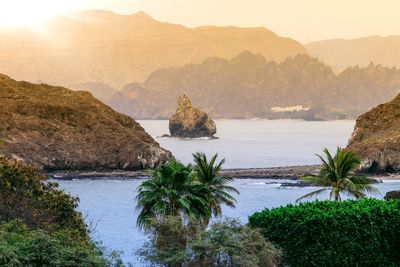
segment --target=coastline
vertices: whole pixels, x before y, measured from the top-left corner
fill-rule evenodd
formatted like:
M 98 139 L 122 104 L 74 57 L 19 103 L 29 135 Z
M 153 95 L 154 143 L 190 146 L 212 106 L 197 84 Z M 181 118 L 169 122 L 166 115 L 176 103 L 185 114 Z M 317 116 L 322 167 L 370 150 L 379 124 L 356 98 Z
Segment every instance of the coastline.
M 284 179 L 297 180 L 298 178 L 306 173 L 317 173 L 319 170 L 319 165 L 306 165 L 302 166 L 290 166 L 280 167 L 258 168 L 244 168 L 224 169 L 220 171 L 220 174 L 224 176 L 229 176 L 238 179 Z M 96 171 L 89 171 L 85 172 L 73 171 L 51 172 L 45 173 L 46 176 L 51 179 L 63 180 L 80 179 L 143 179 L 148 178 L 147 171 L 145 170 L 140 170 L 138 171 L 106 171 L 102 172 Z
M 220 171 L 220 174 L 224 176 L 229 176 L 238 179 L 274 179 L 297 180 L 303 175 L 307 173 L 314 174 L 318 173 L 320 165 L 305 165 L 301 166 L 289 166 L 279 167 L 257 168 L 244 168 L 224 169 Z M 62 180 L 83 179 L 99 179 L 97 180 L 106 179 L 143 179 L 148 178 L 147 172 L 145 169 L 140 171 L 106 171 L 102 172 L 94 171 L 81 172 L 77 171 L 49 172 L 44 174 L 50 179 Z M 366 175 L 377 180 L 400 180 L 400 174 L 368 174 Z

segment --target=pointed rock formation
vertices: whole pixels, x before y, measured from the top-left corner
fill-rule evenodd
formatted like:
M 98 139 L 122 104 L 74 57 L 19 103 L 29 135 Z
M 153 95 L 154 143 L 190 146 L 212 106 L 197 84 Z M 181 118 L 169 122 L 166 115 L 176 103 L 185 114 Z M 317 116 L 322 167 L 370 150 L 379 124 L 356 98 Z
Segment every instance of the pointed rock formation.
M 368 112 L 362 115 L 357 119 L 354 131 L 350 140 L 347 148 L 352 150 L 359 154 L 364 159 L 363 163 L 363 167 L 366 171 L 375 172 L 393 172 L 400 171 L 400 95 L 399 95 L 388 103 L 382 104 L 374 108 Z
M 79 91 L 75 92 L 65 88 L 52 86 L 44 84 L 33 84 L 21 81 L 16 81 L 0 73 L 0 138 L 3 142 L 1 154 L 33 164 L 46 171 L 61 171 L 65 170 L 84 171 L 133 170 L 154 167 L 173 158 L 170 152 L 163 149 L 154 140 L 138 123 L 128 116 L 116 112 L 95 98 L 89 92 Z
M 190 99 L 184 94 L 178 98 L 178 106 L 175 113 L 171 117 L 169 121 L 169 128 L 171 136 L 178 137 L 194 138 L 205 137 L 212 137 L 216 132 L 216 126 L 213 120 L 204 112 L 192 106 Z

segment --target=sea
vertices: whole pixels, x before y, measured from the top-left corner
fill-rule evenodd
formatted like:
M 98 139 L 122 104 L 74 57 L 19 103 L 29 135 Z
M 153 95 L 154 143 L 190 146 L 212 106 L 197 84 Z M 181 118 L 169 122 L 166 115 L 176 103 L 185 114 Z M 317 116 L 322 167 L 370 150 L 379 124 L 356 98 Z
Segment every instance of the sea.
M 334 121 L 271 120 L 216 120 L 217 132 L 215 139 L 200 138 L 196 139 L 185 139 L 165 137 L 160 137 L 168 132 L 168 120 L 140 120 L 140 124 L 164 148 L 172 152 L 176 159 L 184 163 L 192 163 L 192 152 L 203 152 L 210 155 L 218 153 L 220 159 L 225 158 L 226 162 L 223 168 L 256 168 L 319 164 L 316 154 L 322 154 L 323 147 L 333 151 L 338 147 L 345 147 L 354 127 L 355 121 L 350 120 Z M 98 179 L 83 179 L 61 180 L 57 181 L 64 190 L 80 199 L 79 209 L 83 214 L 90 229 L 92 237 L 103 244 L 106 248 L 121 252 L 121 257 L 125 263 L 130 263 L 134 266 L 146 266 L 135 253 L 148 239 L 146 234 L 136 227 L 136 219 L 139 212 L 136 208 L 136 200 L 137 188 L 143 180 L 105 177 Z M 242 223 L 246 223 L 250 215 L 265 208 L 272 208 L 294 203 L 297 198 L 317 188 L 313 187 L 280 187 L 283 182 L 294 182 L 289 180 L 257 179 L 237 179 L 231 184 L 241 192 L 236 197 L 237 201 L 236 208 L 223 207 L 223 216 L 239 219 Z M 376 185 L 380 192 L 370 197 L 382 198 L 387 191 L 400 189 L 400 180 L 390 180 Z M 320 196 L 321 199 L 328 196 Z

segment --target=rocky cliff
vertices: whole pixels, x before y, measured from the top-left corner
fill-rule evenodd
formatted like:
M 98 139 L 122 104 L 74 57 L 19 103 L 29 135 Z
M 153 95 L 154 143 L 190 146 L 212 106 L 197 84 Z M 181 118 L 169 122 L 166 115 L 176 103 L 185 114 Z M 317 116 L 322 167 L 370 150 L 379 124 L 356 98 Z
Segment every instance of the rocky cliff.
M 400 95 L 399 95 L 391 101 L 387 103 L 379 105 L 368 112 L 362 115 L 357 119 L 354 131 L 352 135 L 347 148 L 353 150 L 364 158 L 363 165 L 364 169 L 372 172 L 379 171 L 385 171 L 389 172 L 396 171 L 400 171 Z
M 252 118 L 256 117 L 273 118 L 337 119 L 352 118 L 381 103 L 388 101 L 400 92 L 400 70 L 371 64 L 365 68 L 355 67 L 349 68 L 337 75 L 333 72 L 331 68 L 316 59 L 304 54 L 289 58 L 280 63 L 266 60 L 262 55 L 245 51 L 230 60 L 219 58 L 210 58 L 199 64 L 191 64 L 178 68 L 172 68 L 160 69 L 152 73 L 144 83 L 136 83 L 128 85 L 118 95 L 124 98 L 116 108 L 136 118 L 168 118 L 174 111 L 177 97 L 185 91 L 197 105 L 208 114 L 214 118 Z M 104 99 L 109 104 L 115 103 L 114 99 Z
M 89 10 L 58 17 L 43 25 L 40 31 L 32 30 L 19 31 L 15 30 L 0 31 L 0 68 L 2 72 L 15 78 L 32 82 L 41 82 L 73 88 L 77 84 L 91 82 L 108 84 L 117 89 L 121 89 L 125 84 L 137 81 L 143 82 L 153 70 L 165 67 L 181 66 L 185 64 L 202 62 L 206 58 L 216 56 L 226 58 L 230 58 L 244 50 L 248 50 L 258 53 L 271 60 L 281 61 L 290 56 L 305 52 L 305 48 L 295 40 L 281 37 L 263 27 L 255 28 L 223 27 L 205 27 L 189 28 L 179 25 L 161 22 L 156 20 L 142 12 L 130 15 L 121 15 L 109 11 Z
M 0 75 L 0 139 L 4 141 L 0 152 L 8 157 L 13 157 L 34 164 L 47 171 L 64 170 L 91 170 L 95 171 L 108 170 L 132 170 L 152 167 L 171 159 L 171 153 L 161 148 L 144 130 L 139 124 L 129 117 L 116 112 L 93 97 L 90 93 L 81 91 L 76 92 L 60 87 L 55 87 L 44 84 L 33 84 L 21 81 L 16 81 L 4 75 Z
M 171 136 L 178 137 L 198 138 L 201 137 L 213 137 L 216 132 L 216 126 L 213 120 L 204 112 L 192 106 L 190 99 L 184 94 L 178 98 L 178 105 L 175 113 L 171 117 L 169 121 L 169 128 Z

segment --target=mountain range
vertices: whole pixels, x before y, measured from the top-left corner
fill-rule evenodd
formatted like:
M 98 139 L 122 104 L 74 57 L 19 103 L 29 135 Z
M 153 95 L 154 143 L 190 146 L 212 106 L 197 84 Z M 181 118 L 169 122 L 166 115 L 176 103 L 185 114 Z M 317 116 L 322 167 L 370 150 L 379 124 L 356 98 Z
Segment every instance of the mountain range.
M 42 82 L 71 87 L 79 89 L 80 84 L 88 82 L 99 82 L 110 85 L 114 88 L 119 89 L 127 83 L 144 81 L 150 73 L 157 69 L 165 67 L 180 66 L 191 63 L 200 63 L 207 58 L 215 56 L 226 58 L 230 58 L 246 49 L 255 53 L 259 53 L 269 60 L 283 61 L 286 57 L 306 52 L 304 46 L 294 40 L 281 37 L 263 27 L 253 28 L 225 27 L 217 27 L 211 26 L 192 28 L 188 28 L 181 25 L 160 22 L 141 12 L 131 15 L 120 15 L 109 11 L 91 10 L 74 13 L 69 16 L 60 16 L 55 18 L 42 26 L 40 30 L 0 31 L 0 71 L 16 79 L 34 82 Z
M 122 112 L 137 118 L 168 118 L 174 111 L 177 97 L 183 93 L 187 94 L 195 104 L 204 110 L 213 117 L 226 118 L 252 118 L 256 117 L 273 118 L 332 119 L 352 118 L 378 104 L 392 99 L 400 90 L 400 69 L 371 64 L 363 68 L 357 67 L 350 67 L 338 74 L 334 73 L 331 67 L 314 58 L 304 54 L 291 57 L 280 63 L 273 61 L 268 61 L 261 55 L 245 51 L 230 60 L 215 57 L 207 59 L 200 64 L 189 64 L 182 67 L 160 69 L 152 73 L 144 83 L 134 83 L 126 85 L 122 91 L 111 91 L 106 85 L 96 84 L 87 84 L 87 90 L 91 88 L 97 97 Z
M 386 37 L 376 36 L 367 37 L 347 40 L 341 39 L 324 40 L 307 44 L 305 46 L 308 54 L 317 58 L 325 63 L 330 65 L 337 71 L 341 71 L 350 66 L 367 66 L 372 62 L 375 64 L 381 64 L 385 66 L 391 67 L 393 66 L 400 67 L 400 36 L 390 36 Z
M 86 90 L 115 109 L 137 118 L 166 118 L 173 113 L 177 97 L 183 93 L 188 94 L 195 104 L 214 117 L 229 118 L 254 118 L 252 117 L 324 119 L 352 118 L 378 104 L 390 100 L 399 92 L 400 36 L 380 37 L 376 36 L 350 40 L 325 40 L 304 45 L 292 39 L 282 37 L 263 27 L 248 28 L 205 26 L 193 28 L 157 21 L 142 11 L 128 16 L 100 10 L 88 10 L 57 17 L 43 25 L 40 29 L 0 30 L 0 71 L 18 80 L 63 86 L 77 90 Z

